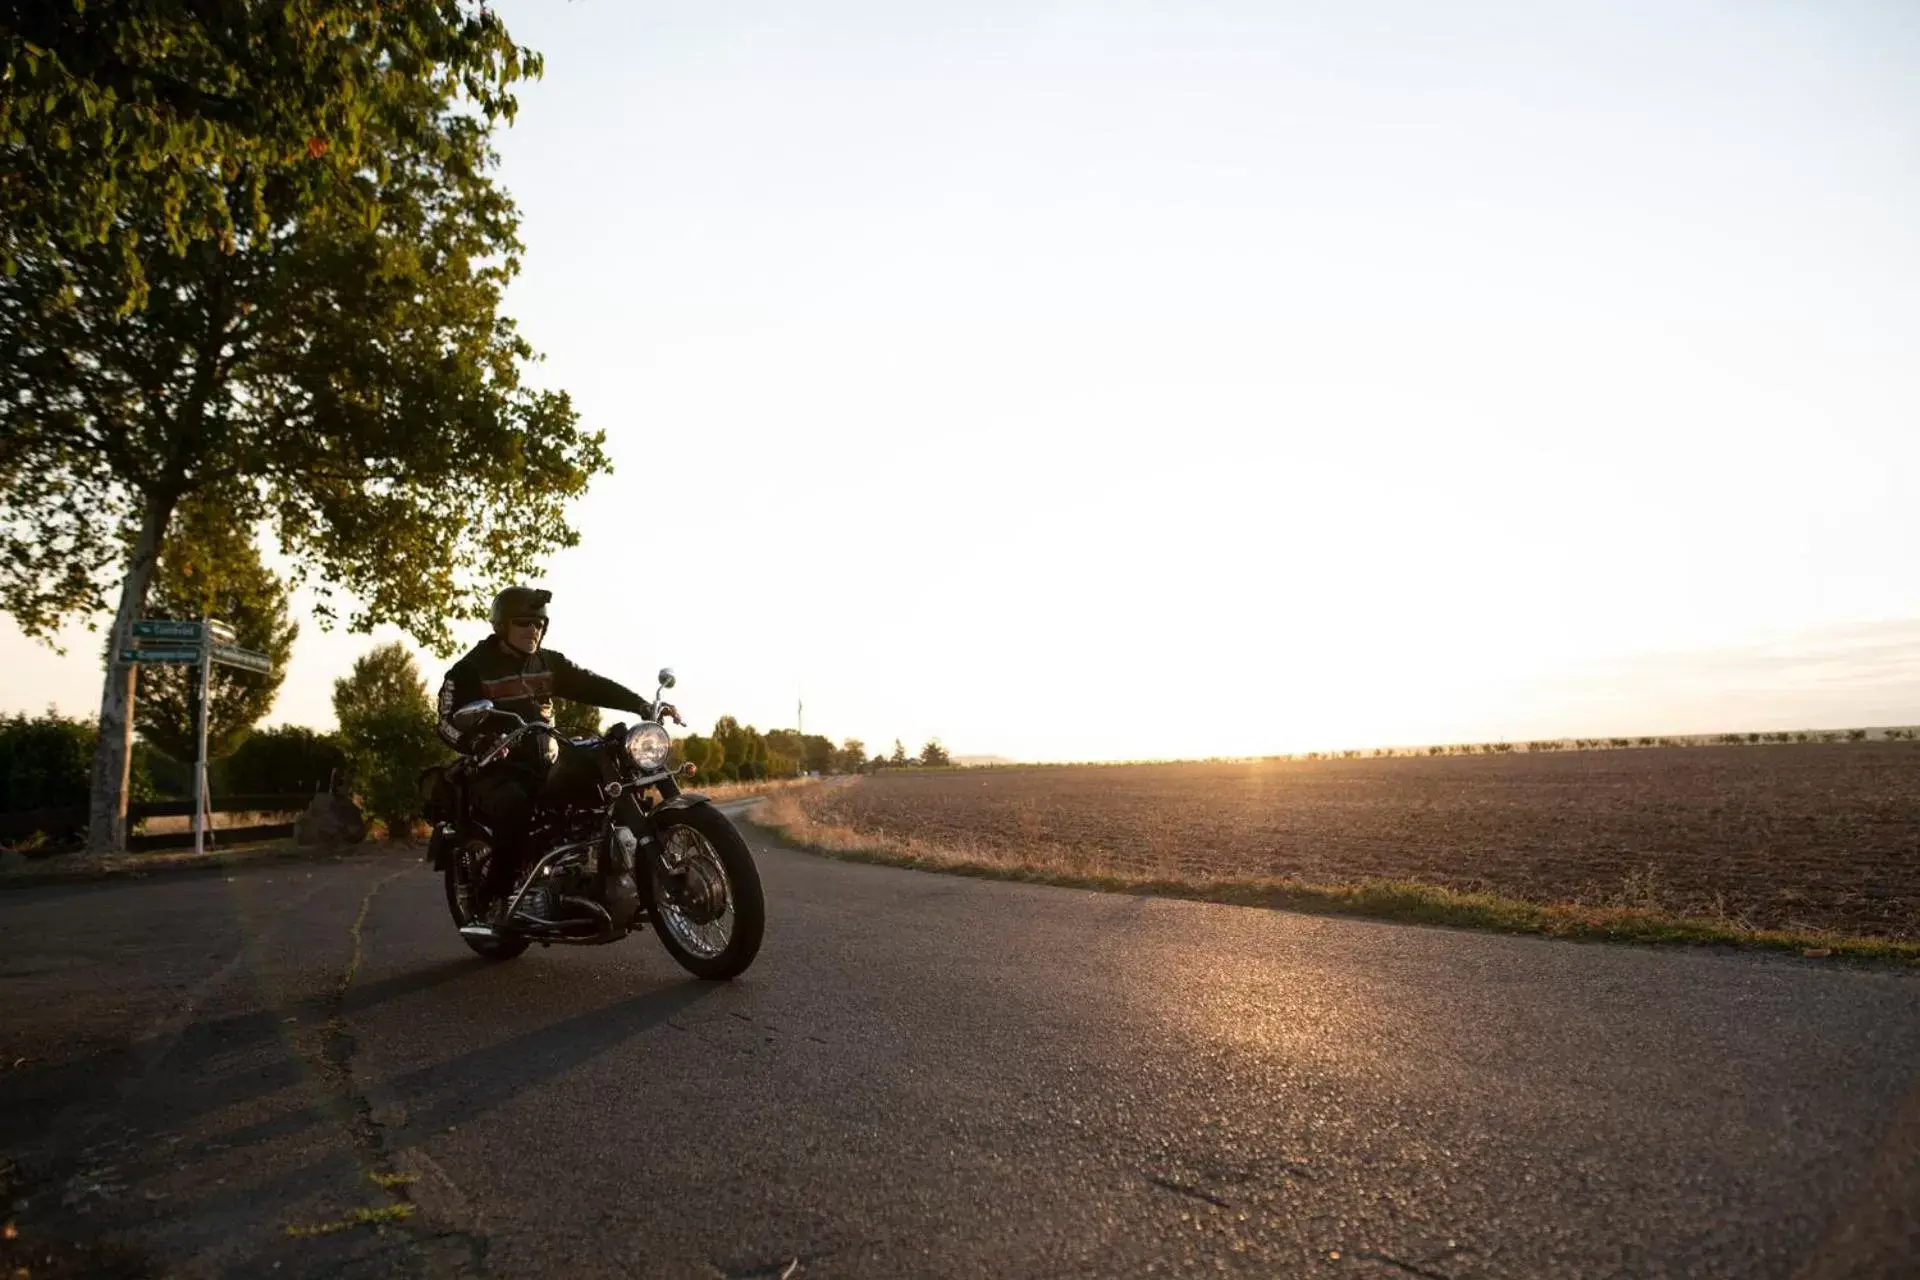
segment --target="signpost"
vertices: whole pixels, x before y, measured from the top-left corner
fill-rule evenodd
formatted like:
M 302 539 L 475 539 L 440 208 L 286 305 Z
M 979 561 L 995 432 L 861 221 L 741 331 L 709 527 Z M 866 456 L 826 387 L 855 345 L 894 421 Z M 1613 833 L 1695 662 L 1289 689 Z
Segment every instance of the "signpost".
M 210 816 L 210 798 L 207 774 L 207 745 L 211 667 L 216 663 L 263 674 L 272 672 L 272 660 L 265 654 L 236 646 L 233 629 L 215 619 L 202 621 L 144 619 L 133 622 L 129 644 L 119 648 L 120 661 L 131 664 L 198 665 L 200 669 L 196 726 L 197 750 L 194 771 L 195 808 L 194 819 L 194 852 L 204 852 Z

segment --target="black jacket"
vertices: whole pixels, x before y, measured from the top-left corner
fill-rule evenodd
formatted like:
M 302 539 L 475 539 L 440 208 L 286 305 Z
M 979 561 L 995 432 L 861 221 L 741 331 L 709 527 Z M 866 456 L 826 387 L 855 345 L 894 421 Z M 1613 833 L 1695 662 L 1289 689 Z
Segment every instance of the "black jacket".
M 498 709 L 552 724 L 552 699 L 556 697 L 650 717 L 653 709 L 646 699 L 617 683 L 573 663 L 558 652 L 544 648 L 525 658 L 508 650 L 491 635 L 457 661 L 447 673 L 438 695 L 439 733 L 446 742 L 464 753 L 474 746 L 474 734 L 458 729 L 447 720 L 453 711 L 481 698 L 491 699 Z

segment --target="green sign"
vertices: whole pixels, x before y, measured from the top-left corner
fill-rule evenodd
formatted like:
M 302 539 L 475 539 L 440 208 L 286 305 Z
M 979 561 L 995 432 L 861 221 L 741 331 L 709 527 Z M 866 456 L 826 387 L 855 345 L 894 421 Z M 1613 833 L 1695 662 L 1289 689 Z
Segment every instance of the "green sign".
M 125 663 L 160 664 L 198 664 L 201 660 L 201 652 L 197 647 L 177 649 L 144 649 L 122 648 L 120 652 L 120 660 Z
M 204 624 L 197 621 L 183 621 L 146 619 L 133 622 L 132 634 L 135 639 L 161 640 L 198 643 L 204 636 Z
M 271 659 L 265 654 L 231 645 L 215 643 L 212 647 L 211 655 L 214 662 L 237 667 L 261 673 L 270 673 L 272 669 Z

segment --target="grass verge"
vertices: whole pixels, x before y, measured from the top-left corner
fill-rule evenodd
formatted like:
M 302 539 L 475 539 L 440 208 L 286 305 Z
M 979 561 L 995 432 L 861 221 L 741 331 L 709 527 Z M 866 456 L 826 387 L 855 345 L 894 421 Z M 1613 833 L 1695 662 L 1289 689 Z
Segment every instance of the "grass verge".
M 902 843 L 814 821 L 792 795 L 772 797 L 741 815 L 748 823 L 801 849 L 836 859 L 1064 887 L 1159 896 L 1332 915 L 1563 938 L 1651 944 L 1718 945 L 1795 953 L 1812 958 L 1836 957 L 1920 965 L 1920 943 L 1835 933 L 1756 929 L 1725 920 L 1677 915 L 1646 908 L 1544 904 L 1487 893 L 1465 892 L 1415 881 L 1363 880 L 1346 883 L 1320 883 L 1274 878 L 1161 879 L 1099 869 L 1069 869 L 943 846 L 914 838 Z

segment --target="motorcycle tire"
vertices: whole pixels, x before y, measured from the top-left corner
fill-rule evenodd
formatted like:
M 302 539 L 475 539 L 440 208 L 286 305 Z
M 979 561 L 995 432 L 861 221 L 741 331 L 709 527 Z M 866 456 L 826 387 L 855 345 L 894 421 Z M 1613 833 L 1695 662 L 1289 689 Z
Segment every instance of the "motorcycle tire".
M 725 947 L 716 954 L 702 956 L 684 945 L 663 915 L 656 874 L 646 876 L 649 910 L 656 933 L 664 947 L 685 970 L 701 979 L 726 980 L 737 976 L 751 965 L 762 943 L 765 920 L 764 896 L 756 866 L 744 839 L 725 816 L 708 804 L 700 804 L 687 809 L 670 810 L 656 818 L 656 829 L 663 845 L 669 842 L 674 826 L 686 826 L 703 839 L 724 870 L 734 922 Z
M 450 858 L 444 874 L 447 903 L 456 928 L 461 927 L 471 922 L 471 917 L 463 908 L 460 898 L 460 878 L 469 866 L 470 854 L 457 850 Z M 489 960 L 503 961 L 517 958 L 530 946 L 529 939 L 512 937 L 487 939 L 470 937 L 462 933 L 461 938 L 475 953 Z

